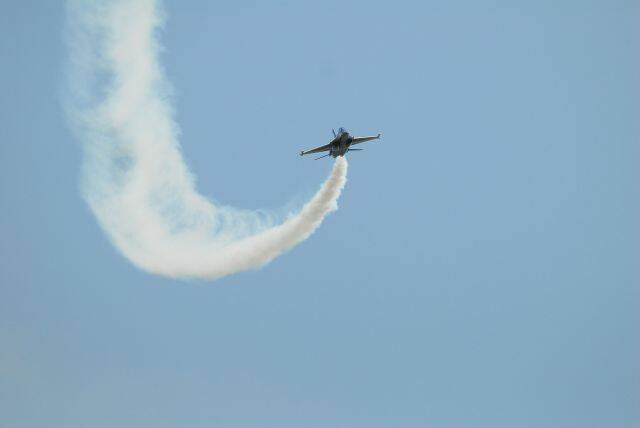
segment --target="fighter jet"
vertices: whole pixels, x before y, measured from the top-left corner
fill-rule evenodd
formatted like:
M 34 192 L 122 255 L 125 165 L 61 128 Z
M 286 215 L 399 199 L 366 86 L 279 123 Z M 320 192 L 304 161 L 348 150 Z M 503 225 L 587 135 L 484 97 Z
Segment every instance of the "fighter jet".
M 343 128 L 339 128 L 338 134 L 333 129 L 333 140 L 328 144 L 305 151 L 300 151 L 300 156 L 327 151 L 330 153 L 316 158 L 316 160 L 329 156 L 335 158 L 339 156 L 344 156 L 347 152 L 354 151 L 359 151 L 363 149 L 355 149 L 350 147 L 353 145 L 358 144 L 377 139 L 379 139 L 381 134 L 377 134 L 377 136 L 353 137 Z

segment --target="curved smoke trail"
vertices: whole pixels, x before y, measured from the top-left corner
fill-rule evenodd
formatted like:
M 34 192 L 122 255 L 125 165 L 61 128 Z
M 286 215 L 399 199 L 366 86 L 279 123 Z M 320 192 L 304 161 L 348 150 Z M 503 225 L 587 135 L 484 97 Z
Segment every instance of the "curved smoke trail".
M 196 192 L 193 178 L 181 155 L 177 128 L 169 99 L 170 89 L 158 60 L 159 45 L 155 33 L 164 20 L 156 0 L 126 0 L 102 1 L 70 0 L 68 4 L 70 57 L 68 111 L 72 127 L 83 143 L 84 159 L 81 183 L 84 197 L 101 225 L 116 247 L 134 264 L 147 271 L 172 277 L 196 277 L 212 279 L 263 265 L 308 237 L 319 225 L 327 214 L 337 208 L 337 200 L 346 181 L 347 164 L 345 158 L 338 158 L 329 177 L 316 194 L 299 212 L 280 224 L 265 213 L 216 205 Z

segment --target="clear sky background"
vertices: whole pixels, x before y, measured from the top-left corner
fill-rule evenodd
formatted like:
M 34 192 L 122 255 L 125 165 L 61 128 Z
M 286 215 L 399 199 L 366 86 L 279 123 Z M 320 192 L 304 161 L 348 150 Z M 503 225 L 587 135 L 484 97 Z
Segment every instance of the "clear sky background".
M 350 156 L 349 180 L 339 207 L 310 239 L 262 269 L 210 282 L 167 280 L 138 271 L 111 247 L 77 190 L 82 150 L 67 128 L 60 104 L 66 51 L 63 40 L 65 12 L 61 2 L 33 1 L 3 2 L 0 21 L 0 427 L 448 427 L 640 427 L 640 257 L 638 4 L 630 0 L 533 1 L 287 2 L 166 0 L 168 21 L 162 36 L 166 71 L 175 88 L 184 155 L 197 178 L 200 191 L 218 201 L 241 207 L 278 209 L 299 204 L 313 193 L 331 170 L 331 162 L 297 157 L 298 151 L 328 142 L 332 127 L 344 126 L 355 134 L 383 133 L 383 139 Z

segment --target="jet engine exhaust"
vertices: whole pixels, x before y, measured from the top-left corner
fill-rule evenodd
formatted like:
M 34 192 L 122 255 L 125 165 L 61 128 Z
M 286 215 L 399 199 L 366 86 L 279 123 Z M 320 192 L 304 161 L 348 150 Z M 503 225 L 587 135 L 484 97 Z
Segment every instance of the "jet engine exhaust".
M 158 59 L 159 45 L 156 33 L 163 23 L 164 14 L 156 0 L 125 0 L 103 1 L 69 0 L 67 38 L 69 48 L 68 93 L 65 104 L 72 130 L 82 143 L 84 155 L 81 182 L 83 196 L 100 225 L 116 248 L 131 262 L 145 271 L 174 278 L 194 278 L 213 279 L 262 266 L 310 236 L 328 214 L 337 208 L 337 200 L 346 182 L 347 162 L 344 157 L 337 158 L 330 176 L 311 199 L 300 211 L 280 222 L 272 215 L 259 211 L 243 210 L 216 204 L 197 192 L 194 179 L 183 159 L 178 139 L 179 129 L 174 120 L 173 107 L 170 101 L 171 90 Z

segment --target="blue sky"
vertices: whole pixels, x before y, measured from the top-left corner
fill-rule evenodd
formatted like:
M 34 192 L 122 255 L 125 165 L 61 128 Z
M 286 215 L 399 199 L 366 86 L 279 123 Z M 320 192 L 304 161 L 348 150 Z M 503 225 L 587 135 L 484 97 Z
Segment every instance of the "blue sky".
M 383 140 L 350 157 L 349 179 L 337 212 L 307 241 L 264 268 L 212 282 L 171 280 L 143 274 L 118 254 L 101 231 L 78 192 L 81 150 L 69 131 L 60 105 L 66 52 L 63 38 L 65 7 L 54 2 L 25 1 L 6 5 L 0 17 L 1 80 L 0 136 L 0 423 L 12 427 L 277 427 L 287 426 L 392 427 L 636 427 L 640 422 L 640 345 L 638 336 L 640 291 L 638 96 L 638 7 L 632 1 L 448 2 L 208 2 L 167 0 L 162 60 L 175 91 L 183 151 L 203 194 L 237 207 L 278 209 L 305 201 L 329 172 L 332 163 L 298 158 L 297 151 L 327 142 L 331 128 L 342 126 L 356 134 L 383 133 Z

